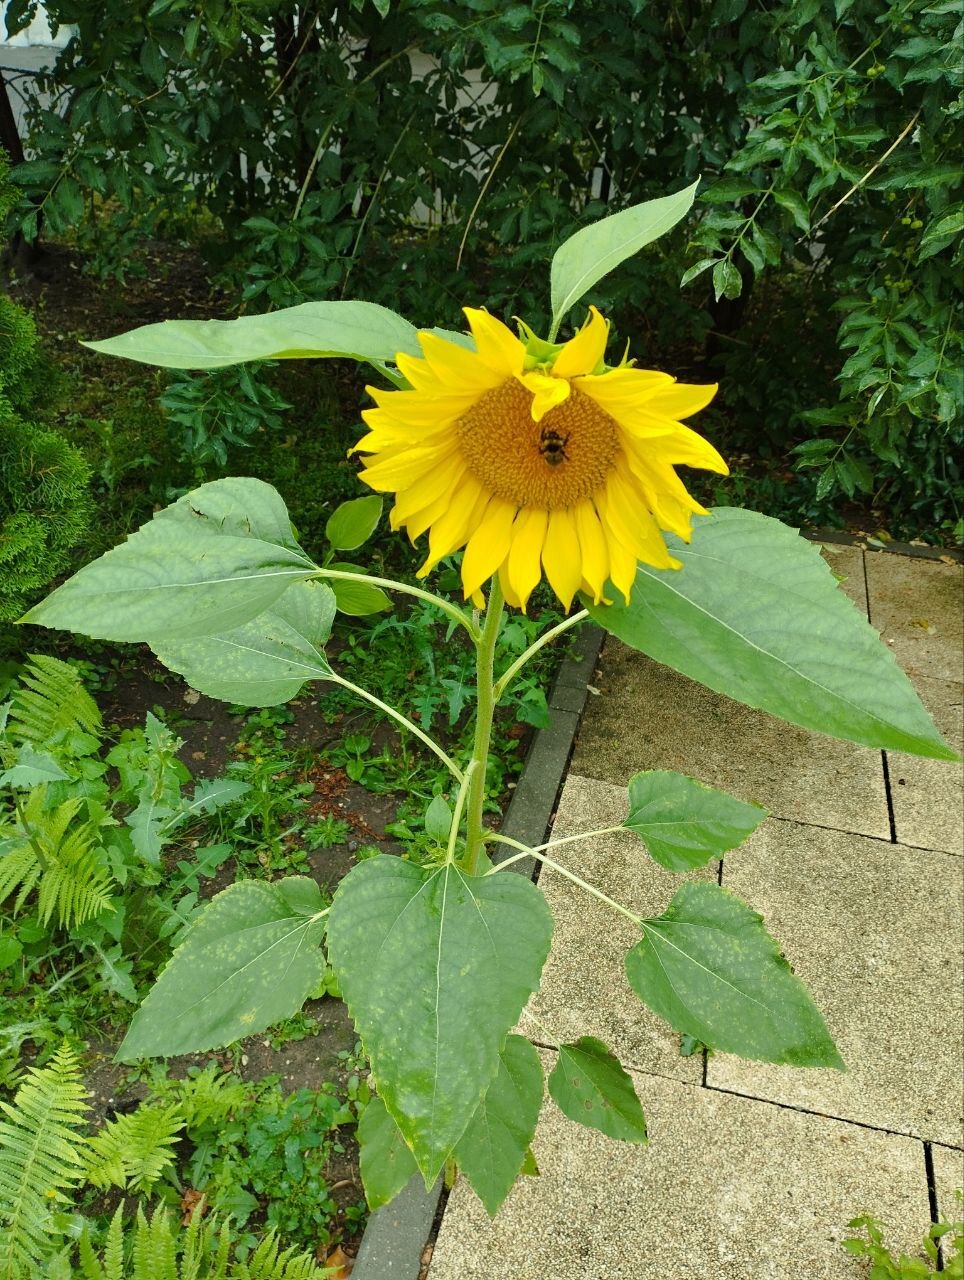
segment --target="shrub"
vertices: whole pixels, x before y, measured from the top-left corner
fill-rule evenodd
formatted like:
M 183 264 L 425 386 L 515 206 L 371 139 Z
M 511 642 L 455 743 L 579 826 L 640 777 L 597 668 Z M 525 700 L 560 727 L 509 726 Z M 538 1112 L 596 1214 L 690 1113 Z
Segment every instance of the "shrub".
M 57 574 L 70 566 L 72 550 L 81 542 L 91 525 L 92 509 L 89 489 L 90 469 L 82 454 L 55 432 L 25 421 L 0 409 L 0 621 L 11 621 L 20 616 Z

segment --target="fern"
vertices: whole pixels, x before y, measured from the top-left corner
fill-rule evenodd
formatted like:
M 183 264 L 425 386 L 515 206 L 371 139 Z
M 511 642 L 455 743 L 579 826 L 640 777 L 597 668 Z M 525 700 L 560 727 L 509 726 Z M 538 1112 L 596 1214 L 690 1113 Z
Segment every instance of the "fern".
M 77 735 L 88 735 L 98 739 L 102 730 L 101 716 L 94 700 L 87 692 L 76 669 L 66 662 L 46 655 L 31 655 L 10 708 L 7 732 L 15 741 L 29 743 L 36 747 L 61 746 L 73 754 L 87 754 L 75 751 L 75 747 L 88 745 Z
M 90 1156 L 87 1173 L 88 1182 L 103 1189 L 111 1185 L 138 1192 L 149 1191 L 174 1164 L 173 1147 L 185 1125 L 184 1118 L 175 1102 L 167 1105 L 143 1104 L 130 1114 L 119 1116 L 107 1123 L 90 1141 Z
M 34 1273 L 41 1260 L 52 1251 L 52 1209 L 67 1200 L 66 1192 L 71 1191 L 82 1181 L 85 1163 L 84 1153 L 87 1141 L 80 1131 L 88 1108 L 77 1055 L 65 1044 L 44 1068 L 30 1068 L 11 1104 L 0 1100 L 0 1111 L 6 1118 L 0 1121 L 0 1280 L 17 1280 Z
M 202 1071 L 192 1067 L 188 1076 L 182 1079 L 157 1081 L 154 1086 L 158 1097 L 169 1097 L 175 1100 L 190 1133 L 206 1127 L 220 1127 L 250 1102 L 251 1088 L 231 1073 L 220 1073 L 216 1063 L 211 1062 Z
M 74 797 L 51 809 L 45 809 L 46 787 L 38 786 L 32 790 L 26 802 L 17 810 L 17 821 L 0 833 L 0 868 L 0 903 L 16 892 L 14 913 L 22 908 L 33 889 L 37 888 L 37 909 L 44 925 L 56 914 L 59 926 L 67 928 L 82 924 L 111 907 L 114 882 L 97 845 L 97 828 L 91 821 L 77 819 L 84 802 L 83 797 Z
M 264 1238 L 246 1264 L 232 1259 L 234 1241 L 228 1223 L 218 1228 L 214 1222 L 202 1223 L 201 1215 L 195 1214 L 186 1230 L 178 1231 L 163 1208 L 157 1208 L 149 1220 L 139 1205 L 135 1221 L 124 1228 L 121 1204 L 111 1221 L 103 1254 L 99 1256 L 93 1247 L 86 1226 L 79 1242 L 79 1280 L 324 1280 L 332 1271 L 318 1266 L 310 1254 L 282 1248 L 273 1233 Z

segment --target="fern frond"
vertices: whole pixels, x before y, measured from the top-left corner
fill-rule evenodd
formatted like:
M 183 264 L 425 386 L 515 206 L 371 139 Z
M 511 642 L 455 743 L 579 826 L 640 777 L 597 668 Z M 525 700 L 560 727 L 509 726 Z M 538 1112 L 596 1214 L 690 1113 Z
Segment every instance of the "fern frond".
M 282 1250 L 279 1239 L 271 1232 L 262 1241 L 246 1263 L 238 1263 L 232 1273 L 232 1280 L 321 1280 L 330 1273 L 327 1268 L 320 1268 L 311 1255 L 290 1247 Z
M 189 1130 L 195 1130 L 208 1125 L 221 1126 L 249 1102 L 250 1088 L 232 1074 L 221 1072 L 215 1063 L 211 1061 L 205 1068 L 179 1080 L 166 1082 L 171 1096 L 175 1098 Z
M 139 1204 L 135 1220 L 123 1226 L 121 1205 L 112 1219 L 103 1256 L 100 1260 L 92 1247 L 86 1226 L 79 1245 L 81 1270 L 78 1280 L 325 1280 L 331 1271 L 318 1265 L 310 1254 L 291 1247 L 283 1249 L 274 1231 L 264 1238 L 245 1263 L 231 1259 L 237 1240 L 227 1222 L 218 1228 L 213 1219 L 203 1223 L 199 1214 L 194 1214 L 186 1230 L 181 1230 L 163 1206 L 158 1206 L 149 1219 Z M 124 1266 L 125 1255 L 129 1255 L 129 1264 Z
M 0 1121 L 0 1280 L 18 1280 L 23 1273 L 31 1274 L 52 1249 L 54 1241 L 51 1220 L 52 1209 L 68 1201 L 68 1195 L 83 1179 L 86 1139 L 80 1131 L 88 1108 L 77 1055 L 65 1044 L 44 1068 L 30 1068 L 11 1104 L 0 1100 L 0 1110 L 6 1118 Z
M 98 739 L 102 731 L 102 720 L 96 704 L 86 690 L 76 669 L 66 662 L 46 655 L 30 655 L 10 710 L 8 732 L 15 741 L 28 742 L 35 746 L 63 745 L 69 750 L 77 745 L 77 735 L 86 734 Z
M 90 1153 L 87 1176 L 92 1185 L 103 1188 L 111 1185 L 138 1192 L 149 1191 L 174 1163 L 173 1147 L 186 1123 L 177 1105 L 142 1104 L 132 1113 L 119 1116 L 107 1123 L 89 1142 Z
M 18 912 L 34 888 L 38 888 L 38 912 L 44 925 L 55 915 L 60 926 L 67 928 L 84 923 L 112 906 L 113 877 L 102 861 L 97 843 L 97 828 L 89 821 L 77 818 L 84 801 L 82 797 L 73 797 L 51 809 L 45 809 L 46 787 L 38 786 L 32 790 L 26 802 L 18 812 L 16 825 L 8 829 L 10 835 L 0 843 L 0 903 L 16 890 L 14 912 Z

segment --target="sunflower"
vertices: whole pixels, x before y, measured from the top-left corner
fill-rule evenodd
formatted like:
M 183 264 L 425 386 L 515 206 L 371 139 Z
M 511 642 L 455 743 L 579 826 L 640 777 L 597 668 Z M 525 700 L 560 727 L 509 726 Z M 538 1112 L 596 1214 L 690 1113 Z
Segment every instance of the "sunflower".
M 688 493 L 673 468 L 682 464 L 727 474 L 727 466 L 714 447 L 679 421 L 708 405 L 717 387 L 682 384 L 664 373 L 603 364 L 610 325 L 594 307 L 583 327 L 565 344 L 546 343 L 520 323 L 521 339 L 484 310 L 465 309 L 475 350 L 428 331 L 419 334 L 423 358 L 398 354 L 398 369 L 411 386 L 401 390 L 367 389 L 377 406 L 362 413 L 369 431 L 354 448 L 367 455 L 361 477 L 375 491 L 395 493 L 392 528 L 405 527 L 413 541 L 428 530 L 430 550 L 418 576 L 425 577 L 442 558 L 464 548 L 461 574 L 465 597 L 481 603 L 480 587 L 497 573 L 506 601 L 522 610 L 543 573 L 566 609 L 579 590 L 599 603 L 609 580 L 628 602 L 639 561 L 664 570 L 681 567 L 665 547 L 663 529 L 689 541 L 692 515 L 707 513 Z

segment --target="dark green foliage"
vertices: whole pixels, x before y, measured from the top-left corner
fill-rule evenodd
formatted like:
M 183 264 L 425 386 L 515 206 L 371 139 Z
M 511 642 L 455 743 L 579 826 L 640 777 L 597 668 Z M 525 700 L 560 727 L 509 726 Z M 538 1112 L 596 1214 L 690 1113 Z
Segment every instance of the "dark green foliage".
M 281 425 L 283 412 L 292 407 L 259 374 L 262 364 L 235 366 L 205 374 L 173 376 L 159 402 L 165 411 L 176 442 L 179 458 L 193 466 L 196 475 L 203 475 L 210 463 L 222 467 L 227 463 L 228 446 L 248 446 L 256 433 L 275 430 Z
M 70 566 L 71 554 L 85 536 L 92 520 L 92 506 L 89 489 L 90 469 L 82 454 L 56 433 L 0 410 L 0 621 L 14 621 L 37 598 L 56 575 Z
M 959 6 L 951 0 L 781 0 L 762 9 L 743 0 L 603 0 L 506 5 L 500 0 L 428 0 L 394 6 L 361 0 L 320 9 L 273 0 L 242 7 L 219 0 L 55 0 L 46 11 L 75 30 L 29 107 L 29 161 L 15 172 L 25 194 L 17 220 L 29 239 L 41 200 L 48 233 L 80 233 L 94 266 L 124 278 L 138 237 L 189 233 L 246 305 L 271 306 L 353 294 L 392 305 L 420 323 L 456 324 L 462 301 L 545 321 L 544 262 L 578 223 L 704 175 L 704 192 L 688 228 L 629 264 L 602 294 L 642 361 L 721 377 L 724 444 L 751 457 L 736 481 L 802 518 L 839 521 L 834 502 L 856 498 L 894 532 L 951 532 L 959 516 L 960 305 L 953 292 L 961 223 Z M 8 8 L 8 29 L 19 30 L 35 7 L 26 1 Z M 789 355 L 828 350 L 811 368 L 787 369 Z M 762 349 L 752 340 L 753 313 L 767 339 Z M 746 301 L 755 278 L 765 283 L 763 299 Z M 492 89 L 479 97 L 478 74 Z
M 0 623 L 18 618 L 58 573 L 70 566 L 72 550 L 83 540 L 91 525 L 90 469 L 83 455 L 57 433 L 31 419 L 48 395 L 53 374 L 38 350 L 36 327 L 31 315 L 5 295 L 0 294 Z M 2 177 L 0 173 L 0 201 L 2 205 Z

